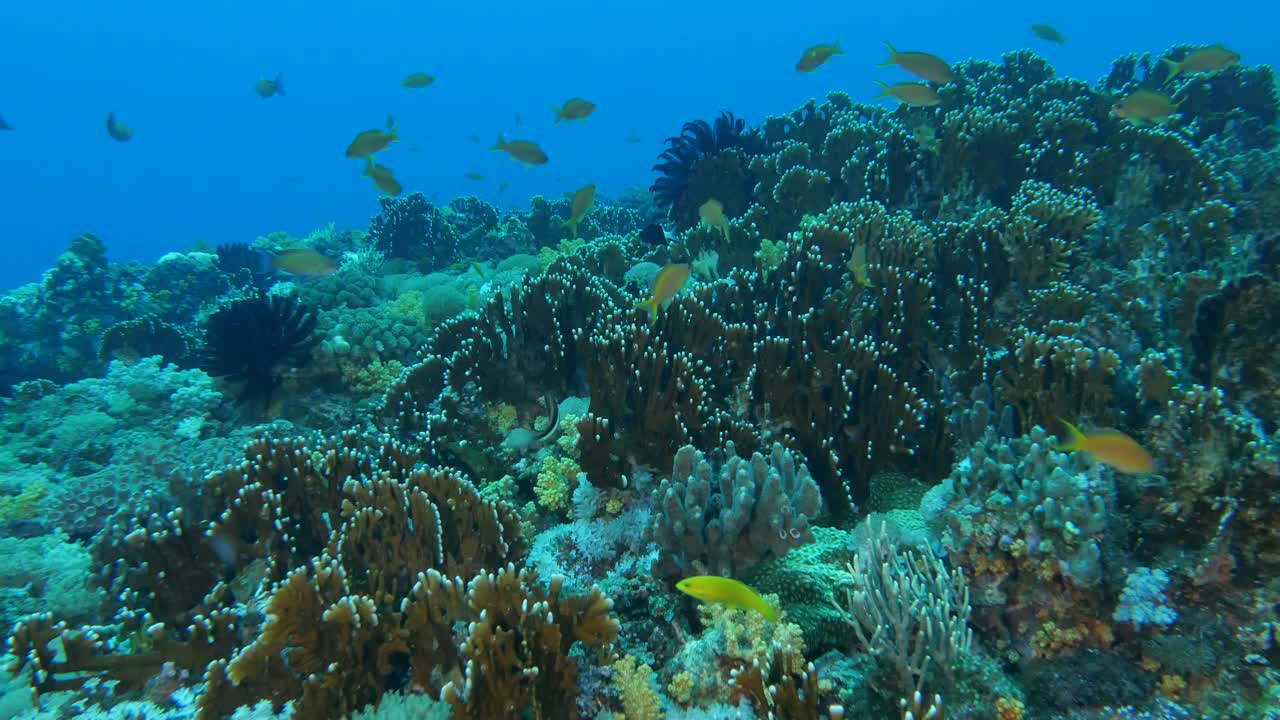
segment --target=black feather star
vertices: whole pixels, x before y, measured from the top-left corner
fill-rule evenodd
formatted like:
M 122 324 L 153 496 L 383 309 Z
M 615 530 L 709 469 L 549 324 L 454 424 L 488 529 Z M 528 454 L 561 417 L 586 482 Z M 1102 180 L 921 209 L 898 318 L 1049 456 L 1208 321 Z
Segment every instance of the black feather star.
M 279 370 L 284 367 L 300 367 L 307 362 L 311 350 L 321 339 L 314 334 L 317 322 L 315 311 L 301 304 L 295 296 L 268 295 L 260 293 L 233 301 L 213 313 L 206 322 L 201 367 L 211 375 L 243 383 L 240 402 L 256 401 L 266 408 L 280 383 Z
M 668 138 L 665 142 L 669 147 L 660 155 L 658 164 L 651 168 L 662 174 L 650 188 L 660 206 L 669 207 L 675 203 L 685 191 L 696 162 L 703 157 L 726 149 L 739 147 L 752 150 L 756 143 L 755 132 L 745 131 L 745 120 L 737 119 L 731 112 L 723 111 L 713 124 L 701 119 L 685 123 L 679 136 Z

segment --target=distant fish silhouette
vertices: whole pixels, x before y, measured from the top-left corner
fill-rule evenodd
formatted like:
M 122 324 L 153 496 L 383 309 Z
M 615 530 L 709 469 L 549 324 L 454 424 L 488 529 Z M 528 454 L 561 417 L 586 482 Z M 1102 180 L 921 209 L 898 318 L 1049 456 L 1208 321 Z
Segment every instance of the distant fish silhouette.
M 280 72 L 277 74 L 274 80 L 266 78 L 259 79 L 255 85 L 255 92 L 261 97 L 265 99 L 276 95 L 283 96 L 287 95 L 282 83 Z
M 0 116 L 0 130 L 13 130 L 14 128 L 10 125 Z
M 113 112 L 109 112 L 106 121 L 106 129 L 110 136 L 117 141 L 122 142 L 129 141 L 133 135 L 133 129 L 116 119 Z

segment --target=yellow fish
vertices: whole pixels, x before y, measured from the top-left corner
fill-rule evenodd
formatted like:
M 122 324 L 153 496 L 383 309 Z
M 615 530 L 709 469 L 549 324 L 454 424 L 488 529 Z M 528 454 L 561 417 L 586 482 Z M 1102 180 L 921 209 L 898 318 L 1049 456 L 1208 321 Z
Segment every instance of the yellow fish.
M 753 589 L 740 581 L 718 576 L 694 576 L 679 581 L 676 586 L 678 590 L 700 600 L 722 604 L 732 608 L 757 612 L 769 621 L 777 622 L 776 610 L 771 606 Z
M 273 256 L 270 261 L 271 267 L 296 275 L 309 276 L 313 277 L 330 275 L 337 270 L 337 263 L 332 259 L 314 250 L 308 249 L 293 249 L 283 251 Z
M 359 133 L 346 150 L 346 157 L 354 159 L 366 158 L 385 149 L 391 143 L 398 140 L 397 129 L 393 117 L 389 115 L 387 119 L 387 127 L 386 131 L 374 129 Z
M 701 222 L 711 227 L 720 229 L 727 242 L 729 239 L 729 227 L 728 222 L 724 214 L 722 204 L 717 200 L 713 198 L 706 201 L 699 209 L 699 215 Z
M 279 72 L 274 79 L 262 78 L 257 81 L 255 85 L 255 90 L 256 94 L 265 99 L 275 95 L 284 96 L 286 95 Z
M 882 86 L 882 93 L 876 98 L 892 97 L 907 105 L 923 107 L 935 106 L 941 103 L 941 99 L 932 87 L 924 83 L 908 82 L 900 82 L 891 86 L 881 81 L 875 81 Z
M 913 51 L 899 52 L 890 43 L 885 42 L 890 54 L 888 59 L 879 66 L 898 65 L 911 74 L 937 84 L 944 84 L 954 81 L 955 77 L 949 65 L 939 57 L 925 52 Z
M 575 97 L 564 103 L 563 107 L 552 107 L 556 115 L 556 123 L 566 120 L 584 120 L 597 109 L 595 104 L 584 99 Z
M 1131 474 L 1140 474 L 1153 472 L 1155 468 L 1154 460 L 1144 448 L 1131 438 L 1118 430 L 1106 429 L 1092 431 L 1087 434 L 1068 422 L 1062 421 L 1070 436 L 1067 442 L 1055 448 L 1061 452 L 1083 451 L 1098 461 L 1122 473 Z
M 650 299 L 636 304 L 641 308 L 647 308 L 651 322 L 656 320 L 658 312 L 660 306 L 679 292 L 687 282 L 690 275 L 690 266 L 686 264 L 678 264 L 672 263 L 662 268 L 655 279 Z
M 797 72 L 807 73 L 815 70 L 827 62 L 831 57 L 844 54 L 840 48 L 838 40 L 829 45 L 819 44 L 806 49 L 795 67 Z
M 490 150 L 495 151 L 501 151 L 505 152 L 514 159 L 528 165 L 541 165 L 548 162 L 548 158 L 544 151 L 534 142 L 525 140 L 506 141 L 500 132 L 497 143 Z
M 133 130 L 125 124 L 115 119 L 113 112 L 109 112 L 107 117 L 106 124 L 107 131 L 112 138 L 120 142 L 125 142 L 130 140 L 133 135 Z
M 571 231 L 571 237 L 576 238 L 579 223 L 592 206 L 596 189 L 595 184 L 589 184 L 578 190 L 573 198 L 572 205 L 571 216 L 566 222 Z
M 1057 44 L 1061 46 L 1065 45 L 1065 37 L 1055 28 L 1046 24 L 1034 24 L 1029 27 L 1035 36 L 1040 38 Z
M 1238 62 L 1241 58 L 1240 54 L 1220 45 L 1194 50 L 1180 61 L 1175 62 L 1166 58 L 1161 60 L 1169 70 L 1167 81 L 1183 73 L 1196 73 L 1216 71 L 1230 66 Z
M 409 75 L 402 81 L 402 87 L 415 89 L 428 87 L 435 82 L 435 78 L 427 73 L 417 72 Z
M 851 253 L 851 257 L 846 266 L 853 272 L 855 280 L 860 286 L 869 288 L 874 286 L 870 281 L 867 274 L 868 264 L 866 254 L 866 248 L 865 243 L 859 243 L 854 246 Z
M 1180 103 L 1176 103 L 1166 94 L 1153 90 L 1139 89 L 1122 99 L 1115 102 L 1112 106 L 1112 114 L 1122 119 L 1132 122 L 1140 122 L 1156 120 L 1175 114 Z
M 371 155 L 367 159 L 367 165 L 363 174 L 373 179 L 375 186 L 382 192 L 397 197 L 402 191 L 402 187 L 390 169 L 384 166 L 376 164 Z

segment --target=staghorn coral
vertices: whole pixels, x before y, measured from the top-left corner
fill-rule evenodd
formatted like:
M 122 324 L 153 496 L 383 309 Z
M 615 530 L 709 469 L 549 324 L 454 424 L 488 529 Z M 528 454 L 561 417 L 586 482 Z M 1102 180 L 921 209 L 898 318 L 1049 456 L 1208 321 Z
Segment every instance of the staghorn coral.
M 767 458 L 758 451 L 748 458 L 739 456 L 733 443 L 729 442 L 717 462 L 710 461 L 699 451 L 687 444 L 676 453 L 670 478 L 663 481 L 659 491 L 658 509 L 648 532 L 660 549 L 661 571 L 668 575 L 711 574 L 738 577 L 761 562 L 784 554 L 786 550 L 812 541 L 808 523 L 821 510 L 821 496 L 806 467 L 776 442 Z

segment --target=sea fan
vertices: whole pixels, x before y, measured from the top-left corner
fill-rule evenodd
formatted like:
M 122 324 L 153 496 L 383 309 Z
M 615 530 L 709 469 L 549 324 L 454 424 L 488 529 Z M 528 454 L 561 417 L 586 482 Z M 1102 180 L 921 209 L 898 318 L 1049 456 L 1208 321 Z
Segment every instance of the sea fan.
M 310 351 L 320 340 L 314 333 L 318 318 L 313 310 L 301 304 L 295 296 L 270 296 L 260 293 L 233 301 L 213 313 L 206 322 L 201 367 L 211 375 L 243 382 L 240 402 L 257 401 L 265 408 L 280 383 L 279 370 L 282 366 L 300 367 L 308 360 Z
M 745 121 L 737 118 L 730 112 L 722 111 L 713 125 L 701 119 L 685 123 L 679 136 L 668 138 L 665 142 L 669 147 L 660 155 L 659 163 L 651 168 L 662 174 L 650 188 L 659 206 L 668 207 L 674 205 L 685 191 L 695 164 L 700 158 L 731 148 L 743 148 L 749 152 L 755 152 L 759 143 L 757 132 L 745 130 Z

